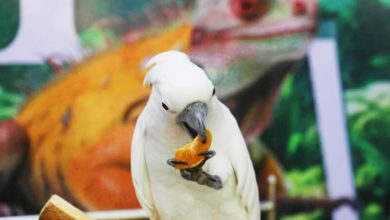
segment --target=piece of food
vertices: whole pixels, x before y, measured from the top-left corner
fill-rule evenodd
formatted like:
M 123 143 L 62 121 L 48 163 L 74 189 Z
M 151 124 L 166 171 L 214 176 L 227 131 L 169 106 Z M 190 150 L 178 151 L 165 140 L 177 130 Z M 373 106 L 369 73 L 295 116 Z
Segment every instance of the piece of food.
M 177 164 L 174 169 L 186 169 L 195 167 L 199 165 L 205 158 L 203 155 L 199 155 L 199 154 L 207 152 L 211 146 L 212 138 L 211 132 L 207 129 L 206 132 L 207 139 L 205 143 L 202 143 L 200 136 L 198 134 L 194 140 L 180 148 L 178 148 L 175 152 L 175 160 L 178 161 L 182 161 L 186 163 L 188 164 Z
M 92 220 L 94 219 L 90 217 L 85 214 L 80 210 L 75 207 L 60 197 L 56 195 L 53 195 L 48 201 L 42 209 L 39 216 L 39 220 L 54 220 L 58 219 L 65 220 Z

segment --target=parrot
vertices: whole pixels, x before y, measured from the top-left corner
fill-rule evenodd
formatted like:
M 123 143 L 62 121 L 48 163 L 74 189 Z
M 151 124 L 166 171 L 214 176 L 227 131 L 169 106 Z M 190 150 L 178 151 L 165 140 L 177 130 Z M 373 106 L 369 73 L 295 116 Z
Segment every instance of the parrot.
M 191 61 L 185 53 L 177 51 L 168 51 L 157 54 L 147 61 L 145 67 L 148 71 L 144 79 L 144 86 L 151 86 L 151 93 L 145 106 L 137 120 L 131 143 L 131 161 L 132 179 L 138 201 L 152 219 L 210 219 L 214 220 L 219 219 L 245 219 L 256 220 L 260 219 L 260 209 L 259 196 L 255 173 L 247 148 L 246 144 L 237 122 L 227 107 L 216 97 L 214 86 L 203 69 Z M 205 161 L 196 167 L 178 171 L 168 165 L 183 162 L 170 159 L 178 146 L 182 146 L 199 135 L 204 143 L 208 137 L 205 130 L 210 130 L 213 137 L 210 150 L 198 155 L 205 157 Z

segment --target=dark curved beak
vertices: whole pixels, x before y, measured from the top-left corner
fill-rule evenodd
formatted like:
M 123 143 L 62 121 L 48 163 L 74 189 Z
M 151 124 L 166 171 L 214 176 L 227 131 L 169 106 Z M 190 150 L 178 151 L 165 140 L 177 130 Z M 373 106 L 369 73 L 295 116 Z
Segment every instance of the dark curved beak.
M 187 106 L 182 113 L 180 113 L 176 121 L 180 124 L 188 131 L 192 138 L 194 138 L 198 135 L 200 135 L 202 142 L 205 143 L 207 139 L 205 126 L 204 121 L 206 117 L 207 113 L 207 105 L 198 101 Z

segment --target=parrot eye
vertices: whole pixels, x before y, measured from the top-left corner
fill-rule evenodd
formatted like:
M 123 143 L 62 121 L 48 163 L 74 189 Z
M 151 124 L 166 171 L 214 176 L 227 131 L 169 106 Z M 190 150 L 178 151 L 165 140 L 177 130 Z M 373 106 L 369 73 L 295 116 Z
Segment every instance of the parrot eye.
M 213 90 L 213 94 L 212 94 L 214 97 L 216 90 L 215 92 L 215 87 Z
M 166 110 L 169 110 L 168 106 L 164 103 L 162 103 L 162 107 Z

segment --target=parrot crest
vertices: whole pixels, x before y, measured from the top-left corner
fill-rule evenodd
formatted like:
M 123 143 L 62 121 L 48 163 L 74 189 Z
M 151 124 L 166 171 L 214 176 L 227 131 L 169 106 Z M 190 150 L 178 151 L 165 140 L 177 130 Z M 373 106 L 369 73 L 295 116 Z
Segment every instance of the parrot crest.
M 160 64 L 166 64 L 178 62 L 186 62 L 190 61 L 187 55 L 182 52 L 171 50 L 173 51 L 169 51 L 161 53 L 149 59 L 145 65 L 144 68 L 149 69 L 149 71 L 144 81 L 144 86 L 150 86 L 154 84 L 156 79 L 156 77 L 154 77 L 156 71 L 152 71 L 153 67 Z
M 157 92 L 161 98 L 162 104 L 165 110 L 168 110 L 173 113 L 179 113 L 188 105 L 195 102 L 200 102 L 207 103 L 212 99 L 214 87 L 204 70 L 199 67 L 191 61 L 187 55 L 178 51 L 167 51 L 152 57 L 145 66 L 149 70 L 144 80 L 144 86 L 153 86 L 152 94 L 153 93 Z

